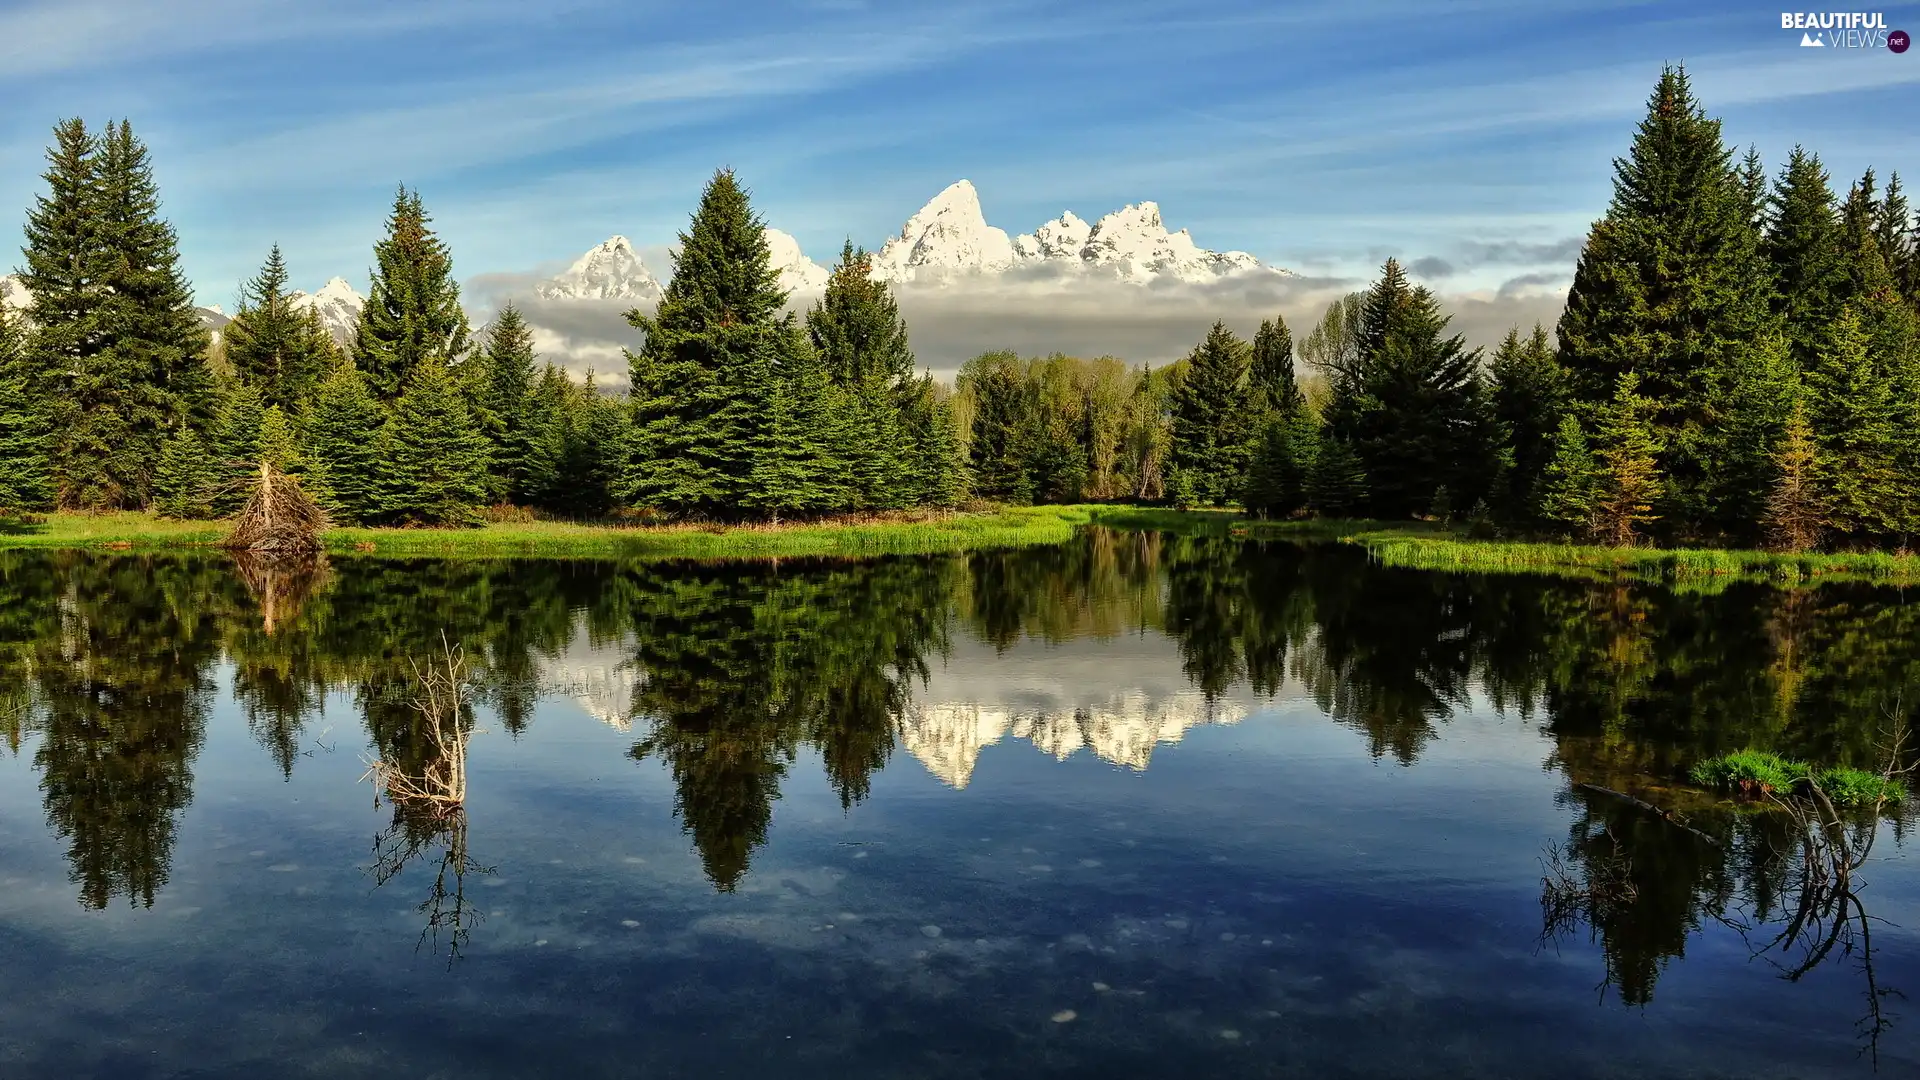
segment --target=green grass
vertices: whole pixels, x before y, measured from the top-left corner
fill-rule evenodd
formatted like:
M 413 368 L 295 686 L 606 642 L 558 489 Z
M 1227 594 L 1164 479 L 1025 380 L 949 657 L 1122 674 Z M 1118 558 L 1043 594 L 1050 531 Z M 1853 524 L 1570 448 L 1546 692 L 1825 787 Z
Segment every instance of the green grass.
M 782 526 L 642 527 L 545 522 L 499 523 L 473 529 L 335 529 L 323 537 L 329 552 L 408 556 L 519 556 L 599 558 L 687 558 L 776 557 L 927 553 L 1059 543 L 1068 540 L 1076 527 L 1093 520 L 1086 507 L 1036 507 L 925 518 Z M 204 546 L 217 542 L 230 527 L 228 522 L 174 522 L 138 512 L 94 515 L 55 514 L 38 523 L 0 522 L 0 547 L 153 549 Z
M 1907 790 L 1901 781 L 1854 768 L 1832 767 L 1815 771 L 1810 765 L 1769 752 L 1748 749 L 1707 759 L 1690 769 L 1689 778 L 1701 787 L 1756 797 L 1769 791 L 1788 793 L 1812 778 L 1836 806 L 1870 806 L 1881 802 L 1898 803 L 1904 800 Z
M 1421 569 L 1526 572 L 1600 571 L 1672 582 L 1735 579 L 1767 580 L 1789 584 L 1816 578 L 1854 578 L 1880 580 L 1920 580 L 1920 556 L 1882 553 L 1788 554 L 1754 551 L 1698 549 L 1618 548 L 1549 543 L 1531 543 L 1462 539 L 1439 535 L 1409 535 L 1398 529 L 1348 537 L 1364 547 L 1383 565 Z

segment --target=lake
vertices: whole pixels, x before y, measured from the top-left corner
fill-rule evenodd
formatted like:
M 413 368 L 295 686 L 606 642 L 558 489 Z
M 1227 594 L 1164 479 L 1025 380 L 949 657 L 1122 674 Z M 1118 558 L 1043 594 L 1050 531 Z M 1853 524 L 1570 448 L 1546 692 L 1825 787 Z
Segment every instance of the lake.
M 1909 810 L 1851 818 L 1846 833 L 1864 855 L 1850 896 L 1796 926 L 1809 883 L 1784 817 L 1686 787 L 1694 761 L 1752 745 L 1877 769 L 1893 719 L 1920 706 L 1920 604 L 1894 589 L 1847 583 L 1786 592 L 1750 582 L 1683 591 L 1619 580 L 1446 574 L 1379 568 L 1355 548 L 1088 529 L 1069 545 L 963 556 L 716 564 L 337 558 L 318 568 L 242 565 L 218 553 L 0 552 L 0 981 L 0 1074 L 9 1077 L 1417 1077 L 1920 1076 L 1912 994 L 1920 993 L 1920 878 Z M 467 686 L 464 811 L 395 805 L 366 774 L 370 760 L 425 777 L 448 756 L 419 708 L 420 678 L 454 645 Z

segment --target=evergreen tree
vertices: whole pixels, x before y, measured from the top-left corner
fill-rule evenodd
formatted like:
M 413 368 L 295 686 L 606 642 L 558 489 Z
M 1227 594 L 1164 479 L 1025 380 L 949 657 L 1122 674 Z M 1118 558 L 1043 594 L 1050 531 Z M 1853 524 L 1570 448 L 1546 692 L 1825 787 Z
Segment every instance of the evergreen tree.
M 18 319 L 0 304 L 0 515 L 45 510 L 52 504 L 53 490 L 47 462 L 47 437 L 44 407 L 37 399 L 27 373 L 26 334 Z
M 1614 546 L 1631 546 L 1641 538 L 1641 526 L 1659 520 L 1654 510 L 1664 494 L 1657 458 L 1661 445 L 1652 420 L 1656 405 L 1638 392 L 1638 377 L 1629 373 L 1619 377 L 1614 399 L 1600 415 L 1598 435 L 1600 440 L 1598 485 L 1593 510 L 1594 534 L 1601 542 Z
M 1248 512 L 1264 518 L 1287 518 L 1306 506 L 1318 434 L 1314 420 L 1303 405 L 1295 410 L 1270 412 L 1264 419 L 1251 462 L 1242 501 Z
M 1240 491 L 1247 463 L 1251 417 L 1246 382 L 1251 361 L 1251 349 L 1218 321 L 1187 359 L 1186 373 L 1175 390 L 1172 402 L 1172 464 L 1193 481 L 1196 497 L 1205 502 L 1221 504 Z
M 209 460 L 205 444 L 191 428 L 182 426 L 163 443 L 162 455 L 156 471 L 154 508 L 161 516 L 183 520 L 201 520 L 215 516 L 212 497 L 214 493 L 216 472 Z
M 616 489 L 624 462 L 625 414 L 621 406 L 598 392 L 593 372 L 589 371 L 583 385 L 569 385 L 562 450 L 554 472 L 562 491 L 558 509 L 576 518 L 593 519 L 606 515 L 617 502 Z
M 905 327 L 889 285 L 872 277 L 871 256 L 847 243 L 831 274 L 824 295 L 806 315 L 809 340 L 834 385 L 842 391 L 851 410 L 844 456 L 854 506 L 895 509 L 910 504 L 912 464 L 902 455 L 904 414 L 909 402 L 914 361 Z
M 293 304 L 286 289 L 288 274 L 279 246 L 274 245 L 259 274 L 243 286 L 241 303 L 222 333 L 226 359 L 238 379 L 256 389 L 265 403 L 294 414 L 305 406 L 334 361 L 335 348 L 312 307 L 303 310 Z
M 804 403 L 796 401 L 796 380 L 784 379 L 776 368 L 779 359 L 770 339 L 763 342 L 752 375 L 755 393 L 767 403 L 763 420 L 765 425 L 746 485 L 747 506 L 763 514 L 773 523 L 823 509 L 835 500 L 820 485 Z
M 1824 494 L 1826 523 L 1855 543 L 1869 542 L 1902 527 L 1900 512 L 1908 499 L 1898 461 L 1903 442 L 1911 439 L 1911 429 L 1903 432 L 1890 378 L 1870 354 L 1865 326 L 1857 311 L 1849 305 L 1834 323 L 1814 368 L 1806 374 L 1809 419 L 1817 444 L 1814 473 L 1816 487 Z
M 378 441 L 387 416 L 366 385 L 356 366 L 348 360 L 340 362 L 321 384 L 304 420 L 308 469 L 323 473 L 335 501 L 328 511 L 344 525 L 374 520 L 380 508 L 376 480 L 385 463 Z
M 1531 335 L 1523 341 L 1517 328 L 1511 330 L 1495 352 L 1490 365 L 1494 421 L 1511 452 L 1511 467 L 1498 500 L 1503 515 L 1513 521 L 1528 522 L 1540 501 L 1538 491 L 1542 478 L 1556 451 L 1555 439 L 1566 411 L 1566 377 L 1543 326 L 1536 324 Z
M 1567 533 L 1584 537 L 1592 528 L 1600 478 L 1599 468 L 1577 417 L 1570 413 L 1563 413 L 1552 440 L 1552 453 L 1543 470 L 1538 488 L 1538 518 L 1559 526 Z
M 1916 235 L 1913 213 L 1904 194 L 1899 175 L 1895 173 L 1890 175 L 1886 190 L 1875 208 L 1873 231 L 1876 244 L 1898 292 L 1919 312 L 1920 304 L 1915 302 L 1908 275 L 1914 270 L 1920 236 Z
M 1322 438 L 1309 476 L 1308 497 L 1311 508 L 1322 518 L 1343 518 L 1355 516 L 1366 504 L 1369 497 L 1368 480 L 1362 460 L 1345 441 L 1328 434 Z
M 1710 475 L 1744 475 L 1745 470 L 1714 468 L 1729 451 L 1719 438 L 1726 418 L 1714 415 L 1716 387 L 1722 400 L 1743 396 L 1729 385 L 1736 377 L 1738 355 L 1772 325 L 1771 281 L 1751 219 L 1751 195 L 1721 139 L 1719 123 L 1699 110 L 1683 70 L 1670 68 L 1663 72 L 1627 158 L 1616 161 L 1613 198 L 1606 215 L 1589 234 L 1559 327 L 1560 346 L 1577 404 L 1588 418 L 1608 410 L 1620 374 L 1634 373 L 1651 405 L 1678 531 L 1712 531 L 1726 525 L 1728 494 L 1711 487 Z
M 1020 371 L 1019 357 L 1009 352 L 986 354 L 969 362 L 961 374 L 962 384 L 973 394 L 973 412 L 968 451 L 975 492 L 984 497 L 1019 502 L 1030 501 L 1033 495 L 1029 466 L 1032 455 L 1032 397 Z
M 257 445 L 257 460 L 264 460 L 283 473 L 298 475 L 304 471 L 304 461 L 298 450 L 297 434 L 293 424 L 278 404 L 267 406 L 261 416 Z
M 769 260 L 764 228 L 731 170 L 722 170 L 708 183 L 675 257 L 675 270 L 654 316 L 630 310 L 627 321 L 646 335 L 641 352 L 629 352 L 632 419 L 631 457 L 622 482 L 622 496 L 632 504 L 678 514 L 730 515 L 749 501 L 747 483 L 773 401 L 765 395 L 772 386 L 757 370 L 771 334 L 785 344 L 791 332 L 779 315 L 787 297 Z
M 237 512 L 247 500 L 252 479 L 258 472 L 265 406 L 262 394 L 251 385 L 241 384 L 230 389 L 218 415 L 210 448 L 212 452 L 209 474 L 211 485 L 211 504 L 216 514 L 223 516 Z
M 419 367 L 382 430 L 377 446 L 379 455 L 374 496 L 379 517 L 383 522 L 404 525 L 470 525 L 478 523 L 477 509 L 486 499 L 487 442 L 475 426 L 450 372 L 440 361 L 429 361 Z
M 1817 447 L 1803 404 L 1796 399 L 1775 452 L 1776 477 L 1768 498 L 1763 525 L 1768 541 L 1775 549 L 1790 552 L 1808 551 L 1818 547 L 1826 528 L 1825 500 L 1817 487 Z
M 1298 386 L 1294 366 L 1293 338 L 1284 318 L 1278 316 L 1263 322 L 1253 338 L 1248 378 L 1249 402 L 1255 415 L 1263 418 L 1274 413 L 1288 418 L 1305 408 L 1305 400 Z
M 1795 146 L 1770 198 L 1764 252 L 1772 268 L 1776 309 L 1780 314 L 1796 366 L 1809 366 L 1826 333 L 1826 325 L 1838 307 L 1837 298 L 1845 286 L 1847 273 L 1842 258 L 1837 214 L 1828 178 L 1817 157 Z
M 1479 350 L 1467 350 L 1460 335 L 1443 336 L 1449 321 L 1428 289 L 1409 285 L 1396 261 L 1389 260 L 1364 305 L 1360 337 L 1362 356 L 1356 380 L 1339 391 L 1331 409 L 1330 430 L 1360 456 L 1369 483 L 1371 511 L 1381 517 L 1402 518 L 1428 509 L 1443 486 L 1461 505 L 1471 505 L 1488 490 L 1498 469 L 1499 445 L 1493 425 L 1493 403 L 1478 375 Z
M 175 233 L 159 216 L 158 196 L 146 150 L 124 122 L 93 137 L 78 119 L 58 124 L 48 153 L 47 189 L 29 213 L 23 283 L 33 297 L 30 317 L 36 328 L 28 363 L 31 394 L 44 404 L 51 435 L 48 453 L 59 505 L 92 509 L 142 506 L 150 497 L 163 434 L 182 422 L 198 426 L 208 419 L 209 372 L 202 359 L 207 343 L 179 268 Z
M 939 398 L 932 376 L 928 374 L 912 385 L 903 419 L 903 429 L 908 448 L 906 485 L 914 505 L 950 509 L 958 505 L 966 491 L 966 475 L 955 418 L 950 403 Z
M 352 352 L 362 376 L 379 401 L 392 403 L 409 387 L 415 370 L 430 363 L 449 368 L 467 354 L 469 329 L 447 247 L 429 227 L 431 220 L 418 193 L 402 187 L 397 191 L 384 238 L 375 244 L 370 293 L 360 316 Z
M 491 444 L 489 477 L 491 482 L 490 499 L 528 505 L 551 478 L 544 474 L 551 464 L 542 461 L 538 445 L 543 434 L 534 423 L 534 400 L 536 360 L 531 329 L 515 306 L 506 306 L 488 329 L 480 361 L 484 375 L 483 406 L 489 422 L 487 433 Z
M 557 366 L 549 361 L 532 393 L 528 419 L 529 442 L 527 463 L 530 502 L 545 509 L 557 511 L 564 509 L 565 487 L 560 467 L 566 455 L 570 382 Z M 607 450 L 615 469 L 625 467 L 624 431 Z M 623 410 L 619 418 L 623 423 L 627 419 Z

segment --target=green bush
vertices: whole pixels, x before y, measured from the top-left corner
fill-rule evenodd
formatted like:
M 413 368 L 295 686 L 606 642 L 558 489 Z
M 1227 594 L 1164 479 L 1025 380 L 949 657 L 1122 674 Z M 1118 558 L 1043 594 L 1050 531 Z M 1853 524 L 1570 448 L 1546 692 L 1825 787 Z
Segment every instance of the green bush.
M 1695 765 L 1689 774 L 1693 782 L 1704 787 L 1735 790 L 1755 796 L 1770 791 L 1789 791 L 1800 779 L 1809 775 L 1809 768 L 1803 763 L 1785 759 L 1774 753 L 1749 749 L 1708 759 Z

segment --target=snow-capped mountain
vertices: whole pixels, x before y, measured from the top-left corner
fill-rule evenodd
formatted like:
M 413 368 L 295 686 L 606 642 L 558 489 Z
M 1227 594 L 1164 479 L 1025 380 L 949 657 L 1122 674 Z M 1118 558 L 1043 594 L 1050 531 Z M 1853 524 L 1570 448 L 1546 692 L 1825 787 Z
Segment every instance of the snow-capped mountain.
M 887 280 L 952 282 L 969 276 L 1029 268 L 1101 272 L 1138 285 L 1166 280 L 1204 284 L 1238 274 L 1257 272 L 1286 274 L 1241 251 L 1218 252 L 1199 247 L 1186 229 L 1168 233 L 1156 202 L 1130 204 L 1090 224 L 1069 210 L 1031 233 L 1013 237 L 986 222 L 975 187 L 964 178 L 945 189 L 909 219 L 899 234 L 889 239 L 875 257 L 875 276 Z
M 344 347 L 352 342 L 361 312 L 366 305 L 366 298 L 360 294 L 344 279 L 336 276 L 332 278 L 315 293 L 309 294 L 297 289 L 288 295 L 291 305 L 297 309 L 313 309 L 318 311 L 322 326 Z
M 611 299 L 657 301 L 662 294 L 661 284 L 644 264 L 627 237 L 616 235 L 583 254 L 563 273 L 535 287 L 535 294 L 544 299 L 569 300 L 607 300 Z
M 642 260 L 629 239 L 617 234 L 581 255 L 566 271 L 534 287 L 535 296 L 549 300 L 629 300 L 657 302 L 663 294 L 663 285 Z M 773 267 L 779 272 L 781 286 L 791 292 L 818 292 L 824 289 L 830 272 L 806 256 L 795 238 L 779 229 L 767 228 L 765 234 Z
M 807 257 L 794 237 L 778 229 L 767 228 L 764 233 L 769 249 L 771 263 L 779 273 L 781 287 L 791 293 L 812 293 L 824 291 L 831 272 Z
M 1146 769 L 1156 745 L 1177 743 L 1189 728 L 1203 724 L 1235 724 L 1247 716 L 1246 708 L 1230 702 L 1208 702 L 1202 694 L 1184 693 L 1168 699 L 1155 699 L 1138 690 L 1126 690 L 1104 702 L 1081 706 L 1071 712 L 1029 711 L 969 702 L 916 703 L 910 706 L 900 725 L 901 745 L 937 777 L 957 789 L 967 786 L 981 750 L 1006 736 L 1023 739 L 1061 761 L 1084 747 L 1106 761 L 1137 770 Z

